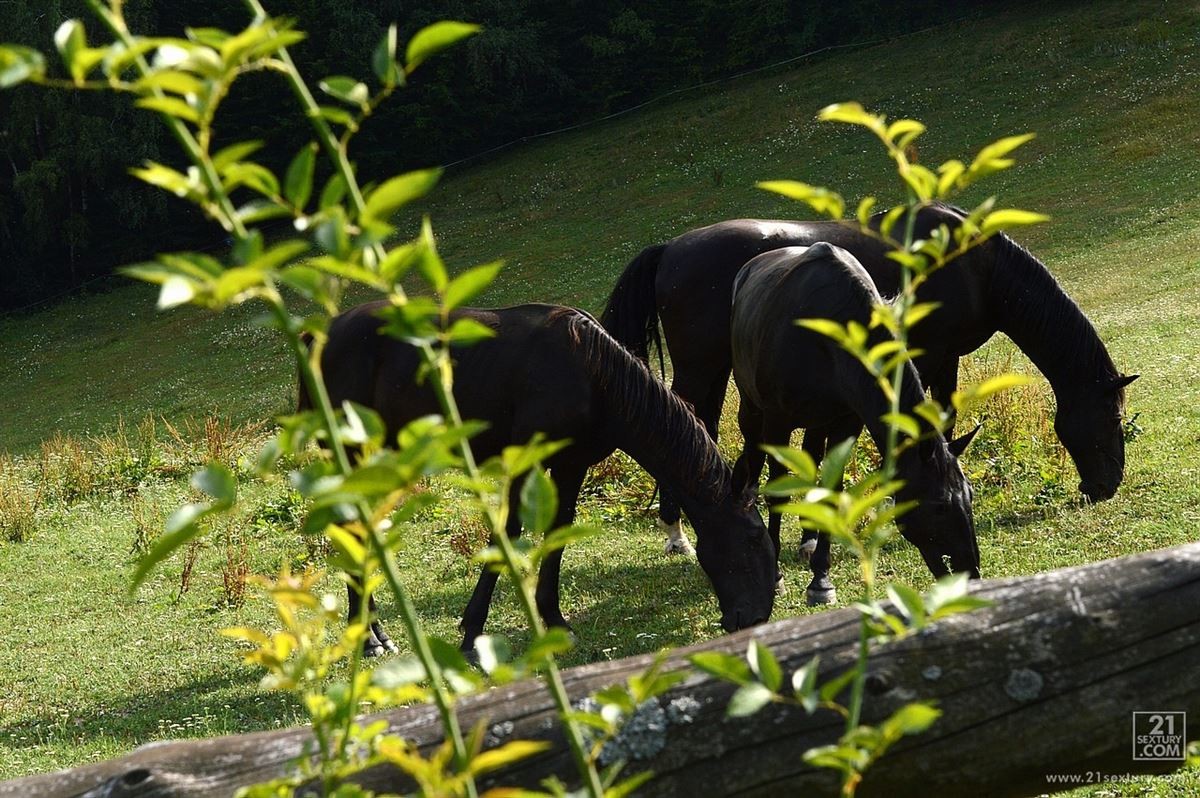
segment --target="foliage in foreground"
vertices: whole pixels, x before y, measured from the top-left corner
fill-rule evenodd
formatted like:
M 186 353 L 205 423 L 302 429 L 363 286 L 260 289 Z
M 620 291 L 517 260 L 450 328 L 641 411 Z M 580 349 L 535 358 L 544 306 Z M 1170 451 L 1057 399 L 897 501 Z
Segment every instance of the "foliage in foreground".
M 252 645 L 248 659 L 268 669 L 267 686 L 297 692 L 312 718 L 316 748 L 295 777 L 249 790 L 248 795 L 278 795 L 314 778 L 331 794 L 360 795 L 345 778 L 364 765 L 386 760 L 410 774 L 423 794 L 476 794 L 475 778 L 542 749 L 542 743 L 515 741 L 483 752 L 480 728 L 464 734 L 452 708 L 457 695 L 532 673 L 543 676 L 555 700 L 587 794 L 623 795 L 639 786 L 648 773 L 617 782 L 622 763 L 599 773 L 603 745 L 643 702 L 671 688 L 683 675 L 654 666 L 640 678 L 597 694 L 594 712 L 571 707 L 554 658 L 571 644 L 562 630 L 544 630 L 534 607 L 531 584 L 538 560 L 587 531 L 547 529 L 557 499 L 540 463 L 562 445 L 537 440 L 476 465 L 467 440 L 478 427 L 460 419 L 453 397 L 449 347 L 481 340 L 489 331 L 466 321 L 447 326 L 449 312 L 476 297 L 498 274 L 499 264 L 480 266 L 452 278 L 439 256 L 428 220 L 414 240 L 389 248 L 393 214 L 434 187 L 437 170 L 410 172 L 363 191 L 348 160 L 349 142 L 365 120 L 430 56 L 476 31 L 463 23 L 438 23 L 417 33 L 399 61 L 396 28 L 390 28 L 372 54 L 377 89 L 348 76 L 329 76 L 318 85 L 336 104 L 319 106 L 286 51 L 304 38 L 288 21 L 269 18 L 256 0 L 246 2 L 256 19 L 236 35 L 212 28 L 189 29 L 187 38 L 138 38 L 127 29 L 119 0 L 91 6 L 117 41 L 90 47 L 81 22 L 68 20 L 54 36 L 71 81 L 47 79 L 41 54 L 20 46 L 0 49 L 0 86 L 25 81 L 130 92 L 139 106 L 161 114 L 192 164 L 185 172 L 148 161 L 134 175 L 196 205 L 236 241 L 228 264 L 201 253 L 173 253 L 126 271 L 161 286 L 160 308 L 190 303 L 218 311 L 253 299 L 267 305 L 267 324 L 285 335 L 317 410 L 280 419 L 281 429 L 257 457 L 260 472 L 302 455 L 310 442 L 320 441 L 330 455 L 292 471 L 292 484 L 312 502 L 304 531 L 325 536 L 335 552 L 330 563 L 367 592 L 387 584 L 397 598 L 414 655 L 367 671 L 360 657 L 370 618 L 365 614 L 335 635 L 335 603 L 312 592 L 316 575 L 285 572 L 263 584 L 276 602 L 280 631 L 227 630 Z M 835 710 L 846 717 L 846 731 L 839 743 L 806 753 L 809 763 L 841 771 L 844 794 L 853 794 L 868 766 L 902 735 L 920 733 L 937 718 L 937 708 L 921 703 L 906 706 L 876 728 L 860 724 L 868 642 L 874 637 L 897 637 L 951 613 L 977 607 L 961 578 L 940 584 L 924 596 L 900 585 L 888 586 L 892 609 L 875 602 L 875 559 L 893 532 L 887 524 L 906 508 L 887 508 L 897 454 L 927 433 L 894 407 L 882 470 L 845 491 L 835 489 L 852 446 L 837 446 L 820 470 L 799 451 L 773 449 L 792 474 L 767 489 L 798 498 L 786 509 L 850 549 L 862 564 L 863 614 L 859 665 L 830 684 L 816 685 L 816 660 L 793 674 L 787 693 L 780 665 L 766 648 L 752 643 L 745 659 L 700 655 L 693 665 L 738 684 L 728 714 L 746 717 L 771 701 Z M 456 466 L 467 472 L 457 483 L 470 492 L 497 544 L 480 559 L 511 577 L 535 637 L 515 662 L 499 638 L 482 638 L 477 648 L 484 678 L 450 644 L 425 636 L 392 557 L 404 538 L 405 522 L 433 500 L 423 482 Z M 946 162 L 936 173 L 910 161 L 906 149 L 925 128 L 911 119 L 890 123 L 849 104 L 827 108 L 821 118 L 864 125 L 882 139 L 908 191 L 909 202 L 888 212 L 879 231 L 905 269 L 905 288 L 897 302 L 877 308 L 872 324 L 891 331 L 895 344 L 866 349 L 866 330 L 812 319 L 799 322 L 833 338 L 860 360 L 895 403 L 902 365 L 909 360 L 905 331 L 931 308 L 915 304 L 914 291 L 929 274 L 1000 228 L 1039 221 L 1037 215 L 979 205 L 959 231 L 938 230 L 927 242 L 912 239 L 913 210 L 1012 164 L 1007 155 L 1029 137 L 1007 138 L 984 149 L 972 163 Z M 317 369 L 326 327 L 350 282 L 387 295 L 389 330 L 420 349 L 444 414 L 412 423 L 400 433 L 397 449 L 384 448 L 381 420 L 365 407 L 331 408 Z M 282 73 L 312 122 L 317 137 L 295 155 L 282 179 L 252 158 L 260 144 L 249 140 L 212 151 L 215 113 L 237 78 L 254 70 Z M 205 498 L 176 510 L 135 572 L 135 584 L 237 502 L 237 482 L 228 464 L 215 461 L 192 477 L 192 487 Z M 436 703 L 446 732 L 446 745 L 427 757 L 377 723 L 361 725 L 358 712 L 415 700 Z M 763 186 L 804 201 L 820 212 L 841 219 L 845 202 L 835 193 L 792 181 L 776 181 Z M 955 394 L 955 409 L 965 409 L 1017 381 L 1004 375 Z M 503 533 L 510 512 L 520 512 L 529 531 L 546 533 L 540 546 L 518 548 Z M 310 236 L 267 244 L 258 225 L 281 216 Z M 930 403 L 917 410 L 932 430 L 946 427 L 948 412 Z M 419 275 L 433 294 L 410 297 L 401 282 L 410 272 Z M 311 302 L 317 311 L 294 316 L 283 288 Z M 323 149 L 334 171 L 317 193 L 317 154 Z M 506 496 L 521 479 L 522 508 L 509 507 Z M 855 214 L 864 228 L 875 201 L 866 199 Z M 903 219 L 904 235 L 891 235 Z

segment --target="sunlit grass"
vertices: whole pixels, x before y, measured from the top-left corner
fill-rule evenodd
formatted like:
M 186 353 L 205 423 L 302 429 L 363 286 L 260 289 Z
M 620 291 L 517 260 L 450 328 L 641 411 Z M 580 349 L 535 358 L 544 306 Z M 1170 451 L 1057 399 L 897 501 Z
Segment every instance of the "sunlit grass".
M 984 431 L 963 460 L 979 491 L 976 507 L 985 576 L 1026 574 L 1189 541 L 1200 524 L 1200 309 L 1195 285 L 1200 238 L 1200 135 L 1193 104 L 1200 87 L 1197 11 L 1185 3 L 1114 2 L 1030 7 L 738 82 L 588 129 L 520 147 L 492 161 L 452 172 L 429 206 L 446 256 L 459 267 L 504 256 L 510 264 L 486 302 L 558 301 L 598 310 L 620 269 L 642 247 L 723 217 L 799 215 L 799 209 L 751 187 L 757 179 L 794 178 L 894 199 L 887 160 L 861 132 L 817 124 L 812 115 L 826 103 L 853 98 L 892 116 L 913 115 L 931 127 L 920 156 L 926 163 L 966 154 L 1000 135 L 1032 129 L 1040 134 L 1016 168 L 987 186 L 1010 204 L 1051 213 L 1054 222 L 1021 236 L 1092 318 L 1121 369 L 1143 375 L 1129 390 L 1129 408 L 1145 431 L 1129 447 L 1126 481 L 1116 499 L 1091 507 L 1076 502 L 1073 469 L 1050 434 L 1054 398 L 1041 381 L 985 408 Z M 78 495 L 89 469 L 82 459 L 74 478 L 43 479 L 38 463 L 56 431 L 88 447 L 149 415 L 169 420 L 197 450 L 185 453 L 159 421 L 160 450 L 190 463 L 205 448 L 202 418 L 213 411 L 236 427 L 288 411 L 294 405 L 293 369 L 280 344 L 253 323 L 253 307 L 216 318 L 190 309 L 156 314 L 149 289 L 129 287 L 67 302 L 35 315 L 0 319 L 0 381 L 5 387 L 0 448 L 18 459 L 0 464 L 5 513 L 29 513 L 10 497 L 41 486 L 34 524 L 22 526 L 21 542 L 0 542 L 0 769 L 0 779 L 116 755 L 149 740 L 253 730 L 298 722 L 302 714 L 288 700 L 257 691 L 257 674 L 237 663 L 237 645 L 215 636 L 220 626 L 270 623 L 268 608 L 253 596 L 240 608 L 225 601 L 220 535 L 199 551 L 187 591 L 180 594 L 182 557 L 172 559 L 135 595 L 126 592 L 133 560 L 157 521 L 189 497 L 184 469 L 124 470 L 125 483 L 102 468 Z M 579 638 L 568 665 L 619 657 L 716 636 L 716 602 L 693 561 L 664 557 L 650 511 L 651 482 L 625 457 L 596 468 L 580 505 L 580 519 L 609 531 L 565 552 L 562 604 Z M 451 640 L 478 571 L 464 555 L 479 528 L 451 501 L 427 511 L 412 529 L 400 562 L 429 631 Z M 321 561 L 319 549 L 296 532 L 287 485 L 244 478 L 241 489 L 252 573 Z M 794 560 L 798 529 L 785 527 L 785 592 L 775 617 L 802 614 L 807 574 Z M 967 376 L 1033 369 L 1007 341 L 998 338 L 963 366 Z M 886 551 L 882 575 L 922 587 L 930 581 L 915 551 L 899 542 Z M 499 589 L 488 627 L 524 644 L 526 628 L 510 591 Z M 1195 773 L 1148 787 L 1105 786 L 1091 795 L 1200 794 Z M 732 394 L 722 422 L 721 449 L 731 459 L 739 447 Z M 847 602 L 855 577 L 848 559 L 837 554 L 832 576 Z M 383 618 L 400 631 L 385 596 Z M 329 576 L 324 588 L 341 594 L 341 584 Z

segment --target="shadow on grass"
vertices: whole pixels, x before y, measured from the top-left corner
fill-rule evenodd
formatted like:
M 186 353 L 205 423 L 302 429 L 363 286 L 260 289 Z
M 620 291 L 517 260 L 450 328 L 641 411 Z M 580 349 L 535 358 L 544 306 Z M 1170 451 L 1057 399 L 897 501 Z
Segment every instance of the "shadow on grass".
M 299 725 L 305 716 L 296 699 L 287 693 L 259 691 L 247 695 L 235 694 L 257 681 L 257 675 L 243 669 L 233 673 L 213 676 L 173 689 L 98 700 L 79 714 L 42 715 L 0 725 L 0 743 L 14 747 L 80 745 L 102 738 L 128 750 L 158 740 L 217 736 Z

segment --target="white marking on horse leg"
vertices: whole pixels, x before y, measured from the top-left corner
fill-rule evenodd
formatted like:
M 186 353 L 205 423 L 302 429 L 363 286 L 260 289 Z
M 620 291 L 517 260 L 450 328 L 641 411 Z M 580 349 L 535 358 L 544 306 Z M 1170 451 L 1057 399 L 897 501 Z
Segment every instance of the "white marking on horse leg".
M 658 518 L 657 523 L 660 530 L 665 532 L 667 536 L 664 545 L 664 554 L 681 554 L 687 556 L 695 556 L 695 550 L 683 532 L 681 519 L 673 524 L 667 524 Z

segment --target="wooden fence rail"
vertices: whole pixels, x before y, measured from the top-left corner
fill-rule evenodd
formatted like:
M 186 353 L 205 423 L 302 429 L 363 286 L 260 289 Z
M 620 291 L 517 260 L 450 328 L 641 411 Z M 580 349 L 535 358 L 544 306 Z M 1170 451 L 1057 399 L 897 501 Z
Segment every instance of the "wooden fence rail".
M 945 620 L 903 640 L 880 647 L 870 658 L 865 721 L 876 722 L 912 699 L 936 700 L 944 715 L 927 733 L 902 741 L 870 770 L 858 794 L 865 798 L 1017 796 L 1055 792 L 1112 775 L 1161 772 L 1180 767 L 1180 761 L 1134 761 L 1133 711 L 1184 711 L 1200 738 L 1200 547 L 1199 543 L 1026 577 L 984 581 L 972 592 L 996 602 L 992 607 Z M 837 740 L 841 718 L 824 709 L 812 715 L 776 704 L 747 719 L 726 719 L 725 708 L 733 688 L 697 673 L 671 690 L 621 744 L 630 760 L 626 773 L 650 769 L 655 775 L 639 794 L 658 796 L 777 795 L 836 795 L 835 774 L 804 765 L 800 754 L 810 747 Z M 285 774 L 309 737 L 304 729 L 147 745 L 120 759 L 0 784 L 0 798 L 85 796 L 89 798 L 229 796 L 239 787 Z M 485 718 L 490 746 L 511 739 L 547 739 L 550 750 L 491 775 L 489 784 L 535 787 L 550 774 L 573 782 L 573 768 L 547 693 L 529 680 L 463 699 L 458 708 L 465 728 Z M 674 652 L 671 662 L 702 649 L 741 653 L 753 636 L 775 651 L 788 675 L 819 652 L 822 682 L 852 663 L 859 638 L 856 611 L 843 609 L 773 623 Z M 644 669 L 652 658 L 642 656 L 572 668 L 563 675 L 576 700 Z M 430 707 L 416 707 L 385 713 L 394 731 L 428 748 L 441 742 L 441 729 Z M 360 783 L 380 791 L 404 791 L 410 783 L 390 766 L 361 773 Z

